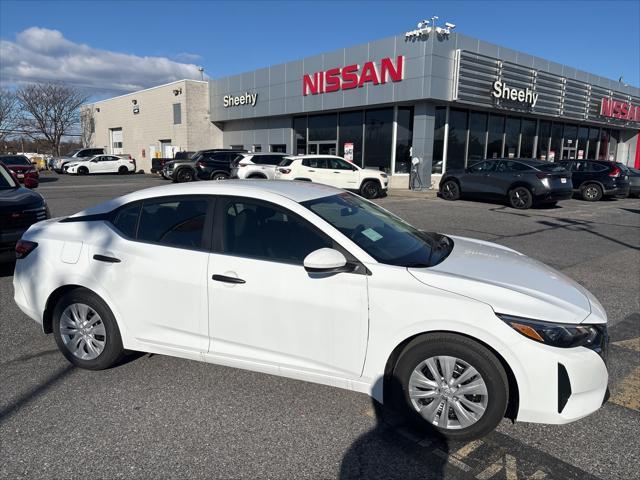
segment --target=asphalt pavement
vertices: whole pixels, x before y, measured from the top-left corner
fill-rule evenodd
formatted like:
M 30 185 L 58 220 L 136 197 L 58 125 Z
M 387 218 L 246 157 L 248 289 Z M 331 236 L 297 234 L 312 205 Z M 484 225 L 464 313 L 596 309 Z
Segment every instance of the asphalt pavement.
M 595 204 L 570 199 L 559 207 L 516 211 L 503 205 L 467 201 L 447 202 L 429 195 L 392 195 L 377 202 L 422 229 L 483 239 L 509 246 L 559 269 L 589 289 L 601 300 L 609 315 L 612 343 L 609 363 L 612 398 L 596 413 L 570 425 L 556 426 L 505 422 L 491 435 L 475 442 L 457 443 L 428 438 L 361 394 L 294 380 L 159 355 L 133 354 L 121 366 L 96 373 L 75 369 L 58 353 L 52 336 L 43 336 L 38 325 L 21 313 L 13 301 L 12 266 L 0 266 L 0 478 L 226 478 L 296 479 L 300 478 L 469 479 L 640 479 L 638 436 L 640 429 L 640 199 L 602 201 Z M 130 191 L 168 183 L 151 175 L 73 177 L 44 174 L 38 191 L 46 198 L 54 216 L 66 215 Z M 158 301 L 170 301 L 170 292 L 158 292 Z

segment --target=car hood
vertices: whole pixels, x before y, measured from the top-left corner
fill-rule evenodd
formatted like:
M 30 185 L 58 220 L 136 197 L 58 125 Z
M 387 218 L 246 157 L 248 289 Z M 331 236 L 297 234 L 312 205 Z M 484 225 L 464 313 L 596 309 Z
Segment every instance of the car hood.
M 21 188 L 12 188 L 8 189 L 0 188 L 0 212 L 6 213 L 31 208 L 37 208 L 42 206 L 44 202 L 43 196 L 27 188 L 19 187 Z
M 376 176 L 378 176 L 383 173 L 381 170 L 368 168 L 365 168 L 360 170 L 361 175 Z
M 581 323 L 591 316 L 590 321 L 597 323 L 606 322 L 606 315 L 601 305 L 587 290 L 565 275 L 544 264 L 506 247 L 488 242 L 459 237 L 451 237 L 454 241 L 454 248 L 448 257 L 438 265 L 427 268 L 410 268 L 409 272 L 420 282 L 478 300 L 491 305 L 495 312 L 522 317 L 561 323 Z
M 76 166 L 82 163 L 86 163 L 88 162 L 74 161 L 70 161 L 72 162 L 67 162 L 66 165 L 67 167 L 71 167 Z

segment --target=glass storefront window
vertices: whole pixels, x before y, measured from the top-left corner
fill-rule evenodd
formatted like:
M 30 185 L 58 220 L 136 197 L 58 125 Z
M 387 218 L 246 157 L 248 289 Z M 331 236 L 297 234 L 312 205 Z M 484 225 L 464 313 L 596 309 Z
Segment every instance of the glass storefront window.
M 363 126 L 363 111 L 348 112 L 340 113 L 339 118 L 339 155 L 345 157 L 345 144 L 353 144 L 353 157 L 351 161 L 357 165 L 362 166 Z
M 465 169 L 465 153 L 467 129 L 467 111 L 462 110 L 450 109 L 449 116 L 448 143 L 447 152 L 446 169 Z
M 562 149 L 563 128 L 563 124 L 561 123 L 554 122 L 552 126 L 551 142 L 550 147 L 548 160 L 553 161 L 557 161 L 561 159 Z
M 318 141 L 337 140 L 337 114 L 332 114 L 316 115 L 308 117 L 308 131 L 309 141 Z
M 368 110 L 365 113 L 365 133 L 364 166 L 368 168 L 377 168 L 390 174 L 391 162 L 392 136 L 393 118 L 393 108 L 382 109 Z
M 505 132 L 505 136 L 504 157 L 509 158 L 513 158 L 517 157 L 518 153 L 518 147 L 520 132 L 521 122 L 521 118 L 512 117 L 508 117 L 506 123 Z
M 616 159 L 616 155 L 617 147 L 619 136 L 619 131 L 617 130 L 611 130 L 610 135 L 608 155 L 607 159 L 612 161 Z
M 471 164 L 471 161 L 482 159 L 484 158 L 485 150 L 485 145 L 488 115 L 486 113 L 470 112 L 469 117 L 469 136 L 468 159 L 467 164 Z
M 520 158 L 533 158 L 535 157 L 533 149 L 536 130 L 536 120 L 524 119 L 522 120 L 521 133 Z
M 564 129 L 563 138 L 564 136 L 564 146 L 567 147 L 575 148 L 578 134 L 578 127 L 575 125 L 565 124 Z
M 577 155 L 576 159 L 586 159 L 587 149 L 588 134 L 589 130 L 588 127 L 579 127 L 578 131 L 577 150 L 578 148 Z
M 411 165 L 411 152 L 413 132 L 413 123 L 414 111 L 413 107 L 398 107 L 397 112 L 396 150 L 395 161 L 395 173 L 409 173 Z
M 298 155 L 302 155 L 306 154 L 307 144 L 306 140 L 307 134 L 307 117 L 295 117 L 293 121 L 294 133 L 294 153 Z
M 609 130 L 602 128 L 600 134 L 600 149 L 598 155 L 599 160 L 608 160 L 609 142 Z
M 436 107 L 435 113 L 434 134 L 434 138 L 432 168 L 432 174 L 442 174 L 444 142 L 444 135 L 446 120 L 446 107 Z
M 540 160 L 547 160 L 550 158 L 548 156 L 549 144 L 551 133 L 551 122 L 547 121 L 540 121 L 538 133 L 537 154 L 537 158 Z
M 503 140 L 505 117 L 502 116 L 490 115 L 489 120 L 489 126 L 487 150 L 487 158 L 498 158 L 502 156 L 502 152 Z
M 595 127 L 591 127 L 589 130 L 589 137 L 588 150 L 586 154 L 586 159 L 597 159 L 597 146 L 599 135 L 599 128 Z

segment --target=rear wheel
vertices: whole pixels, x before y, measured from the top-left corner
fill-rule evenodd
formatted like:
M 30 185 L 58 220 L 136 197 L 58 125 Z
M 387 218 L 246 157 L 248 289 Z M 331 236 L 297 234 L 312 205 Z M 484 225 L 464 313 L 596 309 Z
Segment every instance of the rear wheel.
M 509 203 L 512 208 L 521 209 L 527 209 L 531 207 L 533 203 L 533 197 L 529 189 L 525 187 L 520 186 L 512 189 L 509 193 Z
M 118 170 L 118 174 L 123 175 L 129 173 L 129 171 L 127 167 L 125 166 L 120 166 Z
M 176 174 L 175 178 L 177 183 L 181 183 L 190 182 L 195 180 L 195 176 L 193 171 L 191 169 L 187 168 L 180 168 Z
M 53 333 L 58 347 L 68 361 L 80 368 L 95 370 L 108 368 L 116 363 L 122 356 L 124 352 L 120 333 L 114 317 L 110 309 L 100 297 L 85 289 L 78 289 L 65 294 L 56 305 L 53 312 Z
M 469 338 L 453 334 L 438 333 L 420 336 L 409 343 L 399 358 L 393 373 L 394 401 L 405 416 L 454 440 L 468 440 L 481 437 L 495 429 L 505 414 L 509 393 L 507 375 L 499 360 L 485 347 Z
M 360 192 L 363 197 L 369 199 L 373 199 L 379 197 L 381 194 L 381 187 L 378 181 L 370 180 L 364 183 L 361 187 Z
M 211 175 L 211 180 L 218 181 L 220 181 L 225 180 L 229 178 L 229 175 L 225 173 L 221 172 L 216 172 Z
M 602 199 L 603 193 L 602 188 L 597 184 L 593 183 L 589 183 L 581 187 L 581 195 L 584 200 L 592 202 L 598 201 Z
M 458 200 L 460 197 L 460 188 L 458 184 L 455 180 L 447 180 L 443 185 L 441 191 L 442 197 L 446 200 Z

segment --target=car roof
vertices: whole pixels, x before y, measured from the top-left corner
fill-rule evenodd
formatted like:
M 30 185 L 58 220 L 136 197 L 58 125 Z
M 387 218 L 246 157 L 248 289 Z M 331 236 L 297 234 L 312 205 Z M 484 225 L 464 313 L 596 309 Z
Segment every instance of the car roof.
M 298 203 L 319 198 L 340 194 L 343 190 L 323 184 L 301 181 L 275 180 L 226 180 L 224 181 L 203 181 L 184 183 L 177 183 L 144 189 L 116 198 L 74 214 L 72 217 L 107 213 L 122 205 L 135 201 L 150 198 L 183 195 L 222 195 L 245 196 L 277 202 L 279 197 L 283 197 Z
M 261 155 L 272 156 L 270 155 L 277 156 L 292 156 L 286 153 L 276 152 L 241 152 L 240 155 Z
M 307 155 L 289 155 L 288 157 L 295 160 L 301 159 L 312 158 L 329 158 L 344 159 L 341 157 L 336 155 L 332 155 L 326 154 L 328 155 L 316 154 L 311 154 Z

